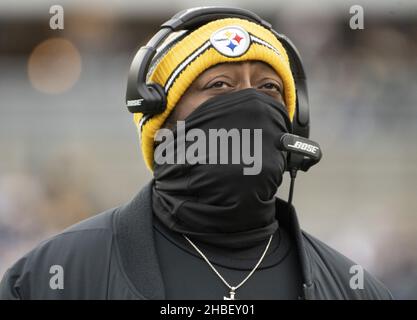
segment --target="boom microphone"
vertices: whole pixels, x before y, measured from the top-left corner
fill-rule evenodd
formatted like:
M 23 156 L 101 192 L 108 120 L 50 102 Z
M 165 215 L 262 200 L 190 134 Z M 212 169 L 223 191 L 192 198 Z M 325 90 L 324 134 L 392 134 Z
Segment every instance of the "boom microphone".
M 278 146 L 280 150 L 284 151 L 289 152 L 287 167 L 288 170 L 299 170 L 306 171 L 312 166 L 316 164 L 321 160 L 322 154 L 320 146 L 318 143 L 303 137 L 292 134 L 286 133 L 280 137 Z

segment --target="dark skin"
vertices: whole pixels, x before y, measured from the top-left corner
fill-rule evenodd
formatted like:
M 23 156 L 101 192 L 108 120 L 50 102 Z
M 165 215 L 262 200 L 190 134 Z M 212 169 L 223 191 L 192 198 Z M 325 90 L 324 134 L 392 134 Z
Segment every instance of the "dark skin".
M 284 100 L 283 82 L 274 69 L 264 62 L 258 61 L 242 61 L 244 62 L 222 63 L 214 66 L 206 70 L 197 77 L 182 96 L 174 109 L 166 121 L 163 127 L 170 128 L 175 127 L 176 121 L 183 120 L 202 103 L 211 98 L 218 95 L 249 88 L 254 88 L 270 96 L 285 105 Z

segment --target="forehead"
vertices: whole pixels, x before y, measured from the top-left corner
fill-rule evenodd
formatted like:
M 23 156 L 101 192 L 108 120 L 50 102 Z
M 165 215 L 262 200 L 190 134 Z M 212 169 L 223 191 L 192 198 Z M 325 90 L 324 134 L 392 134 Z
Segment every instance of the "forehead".
M 241 72 L 243 71 L 242 67 L 258 75 L 260 74 L 265 74 L 279 78 L 279 77 L 275 70 L 268 64 L 262 61 L 252 60 L 250 61 L 230 62 L 226 62 L 222 63 L 212 66 L 203 72 L 200 77 L 217 75 L 218 74 L 228 72 Z

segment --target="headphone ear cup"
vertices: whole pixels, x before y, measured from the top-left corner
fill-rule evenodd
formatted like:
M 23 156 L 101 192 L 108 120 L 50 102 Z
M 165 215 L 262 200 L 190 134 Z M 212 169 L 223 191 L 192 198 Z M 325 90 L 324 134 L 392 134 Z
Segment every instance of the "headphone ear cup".
M 155 105 L 152 111 L 153 114 L 158 114 L 163 112 L 166 108 L 166 95 L 164 90 L 162 86 L 156 83 L 146 85 L 154 98 L 153 99 Z

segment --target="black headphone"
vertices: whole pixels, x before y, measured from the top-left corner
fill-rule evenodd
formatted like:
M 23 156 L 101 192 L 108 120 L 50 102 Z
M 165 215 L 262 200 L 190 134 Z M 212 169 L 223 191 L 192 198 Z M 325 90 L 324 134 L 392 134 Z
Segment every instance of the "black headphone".
M 174 32 L 182 30 L 193 30 L 204 24 L 214 20 L 233 17 L 244 19 L 260 24 L 274 34 L 284 47 L 289 57 L 291 70 L 295 81 L 296 93 L 296 106 L 292 126 L 292 134 L 286 134 L 281 137 L 280 143 L 282 150 L 288 151 L 287 169 L 295 179 L 297 169 L 306 171 L 321 159 L 321 151 L 318 144 L 308 139 L 310 126 L 308 94 L 305 71 L 297 49 L 285 35 L 277 33 L 272 27 L 272 25 L 249 10 L 239 8 L 218 6 L 210 7 L 198 7 L 184 10 L 177 13 L 170 19 L 162 24 L 160 29 L 149 41 L 146 45 L 141 47 L 136 54 L 131 64 L 128 77 L 126 96 L 126 105 L 129 111 L 133 113 L 141 112 L 147 117 L 164 112 L 166 105 L 166 94 L 164 88 L 156 83 L 146 84 L 146 78 L 149 68 L 158 48 L 168 36 Z

